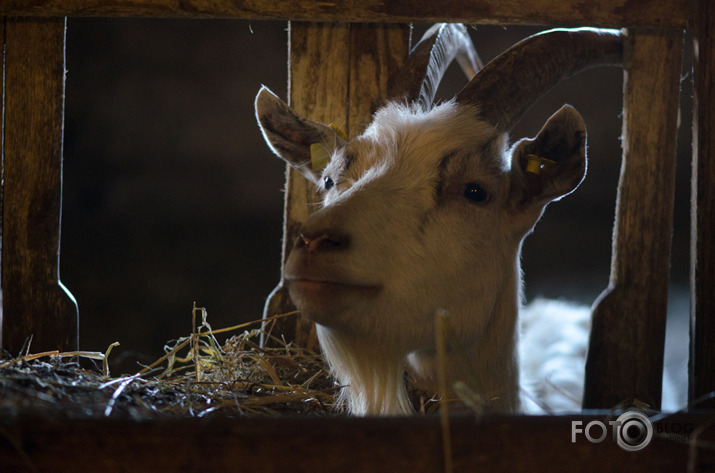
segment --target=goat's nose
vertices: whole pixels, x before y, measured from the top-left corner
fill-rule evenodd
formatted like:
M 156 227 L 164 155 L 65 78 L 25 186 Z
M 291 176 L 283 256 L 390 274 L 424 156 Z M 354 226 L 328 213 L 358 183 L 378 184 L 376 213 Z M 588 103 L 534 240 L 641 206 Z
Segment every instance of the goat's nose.
M 301 247 L 306 251 L 310 253 L 337 250 L 341 250 L 347 248 L 348 238 L 335 232 L 321 232 L 312 234 L 308 234 L 301 232 L 296 240 L 296 247 Z

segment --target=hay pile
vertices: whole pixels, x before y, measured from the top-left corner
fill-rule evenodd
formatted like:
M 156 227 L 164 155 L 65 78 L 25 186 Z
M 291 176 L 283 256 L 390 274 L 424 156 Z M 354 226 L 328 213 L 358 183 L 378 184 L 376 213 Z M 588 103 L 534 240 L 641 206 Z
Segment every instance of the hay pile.
M 336 413 L 335 398 L 338 389 L 331 380 L 320 355 L 285 342 L 271 335 L 269 323 L 262 325 L 260 320 L 251 323 L 214 331 L 207 322 L 205 309 L 194 307 L 193 317 L 202 316 L 195 332 L 165 347 L 166 355 L 132 376 L 113 378 L 108 373 L 107 360 L 113 344 L 105 353 L 83 352 L 64 353 L 50 352 L 0 359 L 0 417 L 32 413 L 48 416 L 75 418 L 108 417 L 128 417 L 139 420 L 164 416 L 182 416 L 203 417 L 209 415 L 331 415 Z M 221 345 L 216 338 L 216 334 L 243 330 Z M 259 347 L 258 340 L 261 335 L 272 340 L 274 348 Z M 84 368 L 87 359 L 103 361 L 103 367 Z M 284 314 L 272 319 L 295 315 Z

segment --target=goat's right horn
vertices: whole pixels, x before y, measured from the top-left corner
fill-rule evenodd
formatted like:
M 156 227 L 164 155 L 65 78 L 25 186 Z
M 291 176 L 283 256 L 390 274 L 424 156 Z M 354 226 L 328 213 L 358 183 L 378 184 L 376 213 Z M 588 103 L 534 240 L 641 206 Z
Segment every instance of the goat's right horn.
M 551 30 L 530 37 L 518 43 L 486 65 L 457 96 L 457 102 L 477 105 L 483 118 L 502 131 L 510 131 L 526 111 L 540 96 L 561 80 L 591 67 L 609 65 L 621 65 L 623 61 L 622 35 L 620 31 L 588 28 Z
M 422 110 L 429 110 L 433 102 L 437 88 L 449 64 L 456 58 L 468 79 L 472 79 L 483 66 L 465 26 L 461 24 L 436 24 L 426 31 L 422 38 L 413 49 L 400 71 L 393 77 L 389 86 L 389 98 L 398 100 L 402 99 L 410 103 L 418 103 Z

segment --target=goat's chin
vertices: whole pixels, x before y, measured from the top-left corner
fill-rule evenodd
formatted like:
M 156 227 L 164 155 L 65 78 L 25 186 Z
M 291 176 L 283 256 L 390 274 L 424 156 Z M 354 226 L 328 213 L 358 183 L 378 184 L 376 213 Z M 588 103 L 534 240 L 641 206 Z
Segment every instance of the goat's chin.
M 349 284 L 327 281 L 318 281 L 306 279 L 288 280 L 288 288 L 292 300 L 304 316 L 317 323 L 329 327 L 337 327 L 343 325 L 341 314 L 347 313 L 350 309 L 365 303 L 365 301 L 376 297 L 380 291 L 380 286 L 374 285 L 361 285 Z

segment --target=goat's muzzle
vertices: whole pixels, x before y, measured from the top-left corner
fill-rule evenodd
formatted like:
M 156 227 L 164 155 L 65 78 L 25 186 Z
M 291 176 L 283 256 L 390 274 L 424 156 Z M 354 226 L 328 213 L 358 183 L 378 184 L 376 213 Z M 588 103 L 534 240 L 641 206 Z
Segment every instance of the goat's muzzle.
M 324 252 L 327 251 L 343 250 L 347 248 L 349 240 L 347 237 L 336 232 L 329 232 L 325 231 L 323 232 L 308 234 L 300 233 L 295 242 L 295 248 L 301 248 L 310 253 Z

